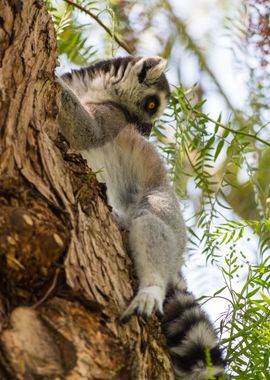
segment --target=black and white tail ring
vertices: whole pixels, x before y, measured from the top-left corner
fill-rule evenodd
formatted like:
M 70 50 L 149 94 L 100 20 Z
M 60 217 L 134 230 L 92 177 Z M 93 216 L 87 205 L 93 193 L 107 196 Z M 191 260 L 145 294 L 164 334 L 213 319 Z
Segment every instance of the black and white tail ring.
M 191 293 L 185 290 L 175 290 L 168 298 L 164 306 L 164 316 L 162 320 L 162 329 L 167 341 L 167 345 L 171 356 L 176 378 L 178 380 L 196 380 L 219 379 L 224 372 L 225 362 L 222 356 L 222 352 L 218 344 L 217 336 L 209 318 L 200 306 Z

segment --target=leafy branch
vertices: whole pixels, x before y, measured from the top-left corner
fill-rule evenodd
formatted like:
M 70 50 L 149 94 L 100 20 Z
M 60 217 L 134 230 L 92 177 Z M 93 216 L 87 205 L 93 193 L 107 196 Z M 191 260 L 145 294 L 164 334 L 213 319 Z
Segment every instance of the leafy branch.
M 233 129 L 226 125 L 220 122 L 220 118 L 217 120 L 215 120 L 207 115 L 208 114 L 203 113 L 200 109 L 205 102 L 205 100 L 203 100 L 198 103 L 194 106 L 193 106 L 188 98 L 185 94 L 185 91 L 181 91 L 181 95 L 183 98 L 184 103 L 185 101 L 186 109 L 191 112 L 190 113 L 195 115 L 195 118 L 199 118 L 201 120 L 200 123 L 202 123 L 203 118 L 205 122 L 209 122 L 223 129 L 236 135 L 240 135 L 252 139 L 259 141 L 261 143 L 270 147 L 270 143 L 267 141 L 261 138 L 256 134 L 251 134 L 242 130 Z
M 212 123 L 219 127 L 232 133 L 235 134 L 241 135 L 249 138 L 254 139 L 262 143 L 262 144 L 266 145 L 270 147 L 270 143 L 269 142 L 265 140 L 260 138 L 257 134 L 252 134 L 239 130 L 233 129 L 218 121 L 213 119 L 207 115 L 203 114 L 203 116 L 207 118 L 207 121 Z M 192 107 L 192 112 L 193 112 L 199 116 L 202 116 L 202 113 L 199 111 L 193 108 Z
M 227 244 L 231 242 L 236 242 L 243 237 L 245 229 L 249 227 L 253 229 L 253 233 L 270 233 L 270 220 L 264 220 L 260 221 L 254 220 L 245 220 L 240 222 L 233 220 L 228 220 L 227 222 L 220 225 L 216 227 L 215 231 L 211 233 L 210 238 L 210 244 L 216 243 L 223 244 L 223 243 Z
M 66 3 L 78 9 L 86 14 L 96 21 L 109 35 L 112 39 L 114 39 L 116 43 L 124 49 L 127 53 L 132 54 L 132 52 L 126 43 L 118 38 L 115 33 L 112 32 L 103 22 L 99 17 L 89 10 L 79 4 L 76 3 L 70 0 L 64 0 Z

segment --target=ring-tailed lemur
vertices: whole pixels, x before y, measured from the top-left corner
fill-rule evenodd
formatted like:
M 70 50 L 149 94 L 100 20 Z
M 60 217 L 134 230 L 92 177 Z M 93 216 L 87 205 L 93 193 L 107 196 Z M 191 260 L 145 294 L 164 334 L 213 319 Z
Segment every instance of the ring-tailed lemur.
M 64 74 L 60 80 L 62 87 L 62 106 L 59 116 L 61 131 L 72 147 L 81 153 L 93 170 L 98 172 L 98 179 L 106 183 L 108 200 L 124 227 L 129 230 L 129 242 L 139 283 L 138 292 L 123 314 L 122 320 L 127 320 L 134 312 L 149 317 L 154 310 L 162 314 L 166 292 L 170 289 L 175 289 L 166 301 L 162 326 L 167 339 L 177 379 L 202 380 L 208 378 L 210 373 L 215 379 L 223 372 L 224 364 L 215 332 L 208 318 L 193 297 L 186 289 L 186 284 L 181 274 L 182 258 L 186 240 L 185 226 L 176 196 L 169 182 L 164 164 L 153 144 L 147 140 L 152 128 L 152 121 L 163 112 L 170 95 L 168 83 L 164 73 L 166 61 L 159 57 L 126 57 L 102 61 L 94 65 Z

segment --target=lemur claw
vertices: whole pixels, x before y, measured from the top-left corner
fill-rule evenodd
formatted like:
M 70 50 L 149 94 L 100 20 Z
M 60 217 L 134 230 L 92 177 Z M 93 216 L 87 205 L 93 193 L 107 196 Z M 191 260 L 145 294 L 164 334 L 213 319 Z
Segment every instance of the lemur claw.
M 133 314 L 137 314 L 141 316 L 146 319 L 150 317 L 153 311 L 156 311 L 159 315 L 163 315 L 163 308 L 164 292 L 162 288 L 158 286 L 150 286 L 145 288 L 140 289 L 138 293 L 124 312 L 121 317 L 121 322 L 125 323 L 130 319 Z

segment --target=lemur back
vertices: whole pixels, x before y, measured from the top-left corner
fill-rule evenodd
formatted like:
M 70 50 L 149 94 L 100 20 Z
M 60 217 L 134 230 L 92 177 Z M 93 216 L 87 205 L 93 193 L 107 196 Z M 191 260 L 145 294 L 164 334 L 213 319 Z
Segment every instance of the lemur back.
M 165 312 L 162 324 L 172 358 L 177 379 L 204 380 L 210 377 L 217 378 L 223 372 L 224 364 L 215 332 L 207 316 L 201 309 L 191 293 L 186 290 L 186 284 L 181 272 L 186 239 L 186 230 L 178 200 L 169 182 L 164 164 L 158 152 L 152 143 L 147 140 L 152 128 L 153 119 L 162 114 L 170 95 L 168 83 L 164 73 L 165 61 L 159 57 L 127 57 L 103 61 L 95 65 L 62 76 L 62 106 L 59 118 L 62 133 L 73 148 L 80 152 L 97 175 L 99 180 L 106 183 L 108 200 L 114 211 L 129 231 L 129 244 L 135 267 L 139 285 L 137 294 L 122 315 L 122 320 L 126 321 L 135 313 L 149 317 L 154 310 L 163 315 L 163 305 L 165 301 Z M 211 369 L 207 363 L 210 354 Z M 171 296 L 165 300 L 167 291 Z

